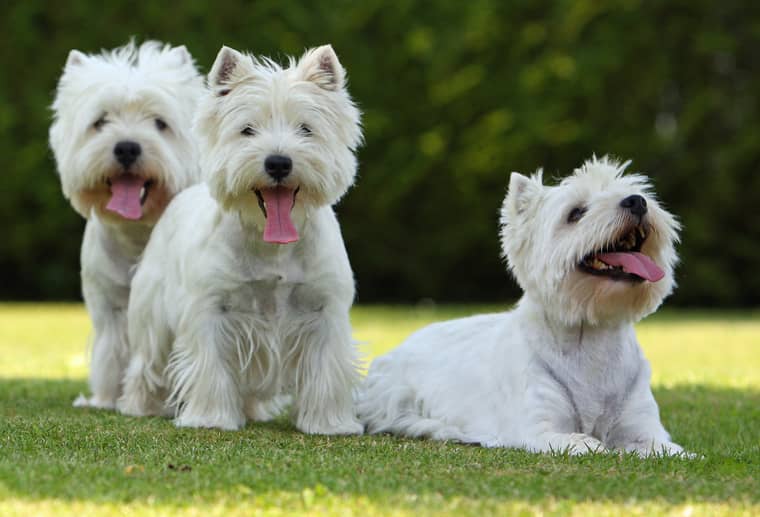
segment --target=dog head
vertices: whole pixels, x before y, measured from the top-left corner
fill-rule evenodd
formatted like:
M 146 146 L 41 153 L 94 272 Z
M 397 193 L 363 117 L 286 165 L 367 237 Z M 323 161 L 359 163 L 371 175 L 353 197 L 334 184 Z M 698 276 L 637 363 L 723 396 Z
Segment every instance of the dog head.
M 59 82 L 53 106 L 54 120 L 50 130 L 50 144 L 55 156 L 64 194 L 80 214 L 88 218 L 93 210 L 103 219 L 119 222 L 134 221 L 151 224 L 157 220 L 173 195 L 198 179 L 197 153 L 191 130 L 192 113 L 203 90 L 203 80 L 185 46 L 173 47 L 149 40 L 138 47 L 132 42 L 123 47 L 96 55 L 87 55 L 76 50 L 71 51 Z
M 263 237 L 266 242 L 285 243 L 299 240 L 297 225 L 313 208 L 336 203 L 354 181 L 357 163 L 354 153 L 361 141 L 360 114 L 346 90 L 345 72 L 331 46 L 327 45 L 306 52 L 298 61 L 291 59 L 285 68 L 267 59 L 259 59 L 226 47 L 220 50 L 208 78 L 208 91 L 200 106 L 195 123 L 202 151 L 202 169 L 212 195 L 225 209 L 237 211 L 263 229 Z
M 599 324 L 638 320 L 656 309 L 674 287 L 673 271 L 677 261 L 674 245 L 678 240 L 679 225 L 673 216 L 660 207 L 646 178 L 640 175 L 622 174 L 628 163 L 621 164 L 606 157 L 589 161 L 556 186 L 543 186 L 541 170 L 530 178 L 513 172 L 501 214 L 501 234 L 503 251 L 510 268 L 523 290 L 565 324 Z

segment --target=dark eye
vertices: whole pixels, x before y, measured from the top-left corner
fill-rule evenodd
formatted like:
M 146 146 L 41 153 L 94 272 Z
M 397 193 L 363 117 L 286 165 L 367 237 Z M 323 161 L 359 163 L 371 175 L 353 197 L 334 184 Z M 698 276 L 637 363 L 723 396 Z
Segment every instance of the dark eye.
M 167 123 L 162 119 L 160 118 L 156 118 L 155 121 L 156 128 L 160 131 L 165 131 L 168 127 Z
M 108 122 L 105 117 L 105 114 L 98 119 L 94 122 L 92 126 L 95 130 L 99 130 Z
M 251 125 L 247 125 L 241 132 L 241 134 L 248 136 L 252 136 L 256 135 L 256 131 Z
M 583 207 L 574 207 L 570 212 L 567 218 L 567 223 L 574 223 L 579 221 L 587 211 L 587 208 Z
M 300 124 L 298 130 L 301 135 L 306 136 L 312 136 L 313 134 L 312 130 L 311 129 L 308 125 L 304 124 Z

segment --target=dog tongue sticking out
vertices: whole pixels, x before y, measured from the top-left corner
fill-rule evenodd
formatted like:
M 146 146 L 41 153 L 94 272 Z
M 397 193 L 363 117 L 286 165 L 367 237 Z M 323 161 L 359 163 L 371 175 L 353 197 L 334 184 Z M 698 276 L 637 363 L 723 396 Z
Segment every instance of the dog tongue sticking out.
M 622 267 L 624 271 L 638 276 L 649 281 L 654 282 L 661 280 L 665 275 L 664 271 L 645 254 L 638 252 L 616 252 L 612 253 L 597 254 L 595 258 L 611 266 L 618 266 Z
M 145 184 L 145 180 L 138 176 L 131 174 L 122 174 L 111 179 L 110 189 L 111 191 L 111 197 L 105 209 L 116 213 L 127 219 L 136 220 L 142 218 L 141 192 Z
M 263 238 L 265 242 L 283 244 L 297 241 L 299 238 L 298 232 L 293 223 L 290 214 L 295 202 L 295 194 L 294 190 L 279 186 L 273 188 L 261 189 L 261 194 L 264 200 L 266 211 L 266 221 Z

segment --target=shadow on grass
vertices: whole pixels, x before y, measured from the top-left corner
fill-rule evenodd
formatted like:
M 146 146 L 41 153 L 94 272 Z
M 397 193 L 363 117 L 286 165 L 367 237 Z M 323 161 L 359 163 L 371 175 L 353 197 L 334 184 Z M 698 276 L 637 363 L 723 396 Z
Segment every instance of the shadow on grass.
M 381 505 L 402 502 L 414 495 L 450 498 L 539 501 L 547 497 L 575 501 L 605 501 L 658 500 L 673 503 L 700 501 L 727 501 L 760 502 L 757 466 L 760 462 L 760 391 L 687 386 L 655 390 L 665 424 L 677 442 L 706 457 L 700 461 L 666 458 L 644 460 L 610 455 L 572 458 L 381 436 L 347 437 L 317 437 L 298 434 L 285 418 L 263 424 L 251 424 L 241 432 L 177 429 L 167 419 L 131 419 L 110 412 L 73 409 L 70 402 L 87 387 L 81 381 L 18 379 L 0 381 L 0 488 L 3 494 L 28 499 L 88 500 L 102 502 L 152 501 L 181 506 L 220 497 L 239 498 L 242 494 L 299 493 L 311 487 L 342 496 L 365 496 Z

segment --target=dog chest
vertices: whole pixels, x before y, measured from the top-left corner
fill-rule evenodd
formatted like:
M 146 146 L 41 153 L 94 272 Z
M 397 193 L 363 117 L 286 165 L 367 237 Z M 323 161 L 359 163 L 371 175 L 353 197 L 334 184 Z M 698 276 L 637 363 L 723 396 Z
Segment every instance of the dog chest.
M 565 356 L 563 364 L 552 364 L 544 360 L 538 361 L 540 373 L 551 388 L 552 395 L 544 400 L 556 400 L 558 396 L 564 403 L 551 405 L 562 414 L 557 414 L 555 418 L 566 423 L 567 432 L 587 433 L 603 441 L 613 431 L 641 376 L 640 362 L 633 360 L 625 368 L 619 363 L 616 368 L 611 364 L 607 364 L 605 368 L 599 368 L 598 364 L 593 365 Z
M 283 273 L 275 273 L 252 278 L 224 296 L 221 305 L 222 312 L 233 311 L 243 313 L 251 313 L 259 318 L 264 318 L 268 320 L 276 320 L 282 318 L 292 319 L 296 317 L 320 311 L 324 305 L 325 297 L 319 290 L 305 281 L 302 275 L 290 275 Z

